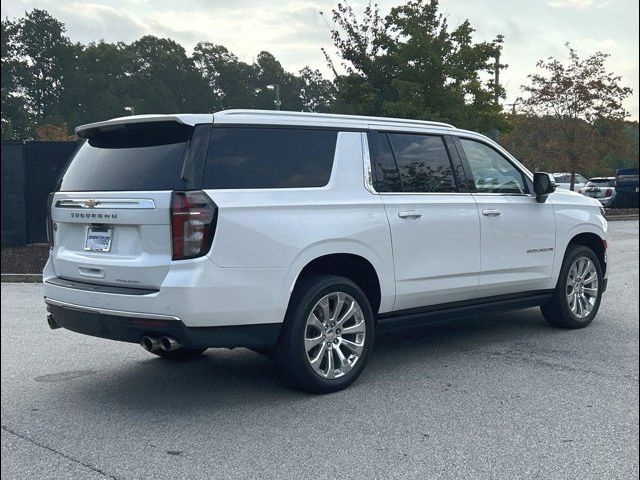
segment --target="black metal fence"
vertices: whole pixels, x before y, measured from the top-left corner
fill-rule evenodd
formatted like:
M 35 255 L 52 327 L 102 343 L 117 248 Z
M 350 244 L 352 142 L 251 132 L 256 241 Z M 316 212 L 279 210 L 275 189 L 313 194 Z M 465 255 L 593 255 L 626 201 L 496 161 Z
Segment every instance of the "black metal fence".
M 1 149 L 1 247 L 21 246 L 32 243 L 43 243 L 47 241 L 45 224 L 47 195 L 54 189 L 57 179 L 78 146 L 77 142 L 14 142 L 2 141 Z

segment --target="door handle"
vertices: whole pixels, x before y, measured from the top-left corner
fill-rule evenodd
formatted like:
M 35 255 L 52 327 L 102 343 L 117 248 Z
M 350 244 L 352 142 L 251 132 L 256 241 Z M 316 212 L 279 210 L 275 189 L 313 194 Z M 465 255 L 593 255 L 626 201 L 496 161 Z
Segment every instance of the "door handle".
M 417 211 L 401 211 L 397 213 L 400 218 L 418 218 L 422 217 L 422 213 L 421 213 Z
M 498 209 L 484 209 L 481 213 L 485 216 L 498 216 L 502 215 L 502 211 Z

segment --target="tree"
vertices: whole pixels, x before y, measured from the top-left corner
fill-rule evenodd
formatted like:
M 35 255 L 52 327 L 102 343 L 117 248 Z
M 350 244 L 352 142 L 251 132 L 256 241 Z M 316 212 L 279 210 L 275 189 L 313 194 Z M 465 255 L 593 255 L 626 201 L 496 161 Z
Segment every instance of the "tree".
M 26 105 L 35 122 L 40 122 L 46 119 L 52 119 L 59 115 L 59 110 L 64 78 L 75 66 L 75 59 L 81 47 L 72 43 L 65 35 L 65 26 L 44 10 L 34 9 L 16 23 L 15 44 L 17 61 L 22 62 L 21 74 L 19 80 Z
M 607 152 L 617 147 L 613 137 L 603 133 L 614 122 L 622 122 L 630 114 L 623 108 L 622 103 L 632 92 L 631 88 L 620 85 L 621 77 L 607 71 L 605 67 L 605 60 L 610 56 L 599 51 L 585 58 L 580 58 L 576 51 L 567 43 L 569 54 L 569 61 L 567 65 L 552 57 L 537 62 L 537 67 L 542 71 L 528 76 L 529 83 L 521 88 L 530 95 L 524 102 L 525 113 L 551 118 L 559 135 L 557 146 L 546 154 L 561 156 L 571 173 L 571 189 L 574 188 L 576 170 L 586 168 L 600 162 Z
M 332 103 L 335 97 L 335 90 L 332 83 L 328 80 L 324 79 L 319 70 L 313 70 L 309 67 L 305 67 L 299 72 L 301 85 L 300 92 L 300 98 L 303 111 L 316 112 L 326 112 L 330 111 Z
M 299 78 L 285 70 L 277 59 L 269 52 L 263 51 L 258 54 L 254 67 L 256 71 L 257 84 L 258 90 L 256 96 L 256 108 L 265 109 L 273 109 L 275 100 L 274 93 L 267 87 L 278 85 L 281 104 L 280 107 L 283 110 L 296 111 L 302 111 L 302 106 L 300 94 L 302 86 Z
M 329 111 L 333 87 L 330 81 L 324 79 L 318 70 L 312 70 L 308 67 L 303 68 L 298 76 L 286 71 L 281 64 L 270 52 L 261 51 L 253 64 L 243 62 L 225 47 L 207 42 L 199 42 L 194 49 L 193 57 L 196 67 L 207 81 L 213 95 L 212 110 L 216 111 L 231 108 L 251 108 L 274 109 L 274 92 L 267 87 L 278 84 L 283 110 Z
M 131 78 L 134 65 L 134 57 L 128 46 L 121 42 L 113 44 L 102 42 L 96 43 L 90 43 L 79 53 L 75 70 L 65 78 L 61 101 L 62 116 L 67 124 L 76 125 L 98 121 L 108 118 L 121 116 L 125 114 L 124 107 L 134 103 L 132 92 L 136 88 L 133 84 L 136 80 Z
M 149 35 L 141 38 L 130 45 L 128 49 L 132 56 L 133 64 L 129 73 L 130 95 L 136 113 L 152 113 L 209 112 L 212 104 L 212 93 L 207 83 L 195 66 L 194 59 L 187 56 L 184 48 L 173 40 Z
M 193 56 L 196 67 L 208 83 L 212 96 L 211 110 L 216 111 L 231 108 L 252 108 L 255 104 L 255 94 L 257 87 L 256 70 L 250 65 L 241 61 L 223 45 L 215 45 L 209 42 L 199 42 L 194 49 Z
M 337 95 L 335 109 L 349 113 L 417 118 L 452 122 L 459 126 L 485 131 L 498 127 L 505 128 L 506 124 L 501 114 L 501 108 L 494 99 L 504 96 L 504 91 L 491 80 L 481 80 L 490 76 L 496 67 L 495 57 L 500 51 L 504 39 L 499 35 L 491 42 L 473 43 L 472 36 L 474 30 L 467 20 L 454 29 L 450 29 L 445 17 L 438 11 L 439 1 L 416 0 L 395 8 L 383 20 L 377 7 L 370 4 L 365 8 L 363 18 L 359 19 L 348 4 L 339 4 L 333 12 L 334 27 L 332 31 L 332 38 L 341 62 L 342 75 L 331 57 L 325 52 L 329 65 L 336 74 Z
M 68 134 L 68 128 L 65 122 L 59 125 L 49 124 L 45 124 L 38 126 L 35 130 L 35 139 L 39 141 L 77 141 L 77 136 Z
M 30 129 L 30 120 L 25 107 L 25 100 L 20 91 L 20 84 L 19 80 L 26 65 L 24 61 L 20 61 L 17 57 L 17 47 L 16 43 L 17 27 L 16 21 L 2 20 L 1 29 L 1 79 L 0 88 L 2 116 L 1 120 L 2 124 L 1 139 L 6 140 L 17 138 Z

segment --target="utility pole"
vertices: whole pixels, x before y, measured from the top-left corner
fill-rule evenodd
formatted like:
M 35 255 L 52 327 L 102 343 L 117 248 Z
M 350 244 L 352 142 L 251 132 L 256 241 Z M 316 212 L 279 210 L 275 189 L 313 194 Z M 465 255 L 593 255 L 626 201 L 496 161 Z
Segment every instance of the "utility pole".
M 498 48 L 495 52 L 494 82 L 494 101 L 497 107 L 499 106 L 500 94 L 499 90 L 500 82 L 500 49 Z M 499 133 L 498 129 L 494 127 L 491 130 L 489 135 L 494 141 L 498 140 Z
M 495 82 L 494 88 L 495 102 L 498 106 L 500 97 L 499 95 L 500 77 L 500 49 L 497 49 L 495 55 L 495 68 L 494 75 L 495 73 L 494 84 Z

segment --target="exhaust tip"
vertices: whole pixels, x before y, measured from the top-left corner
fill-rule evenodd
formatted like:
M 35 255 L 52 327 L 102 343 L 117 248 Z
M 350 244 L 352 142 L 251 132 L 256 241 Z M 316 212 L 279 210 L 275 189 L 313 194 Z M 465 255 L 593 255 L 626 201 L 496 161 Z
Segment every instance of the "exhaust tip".
M 54 319 L 52 315 L 48 313 L 47 318 L 47 322 L 51 330 L 52 329 L 53 330 L 61 328 Z
M 159 339 L 147 336 L 143 336 L 140 342 L 141 346 L 146 350 L 150 352 L 153 352 L 158 350 L 162 347 L 161 346 Z
M 170 337 L 165 336 L 160 339 L 160 347 L 166 352 L 168 352 L 176 350 L 180 348 L 181 348 L 181 344 L 176 340 Z

